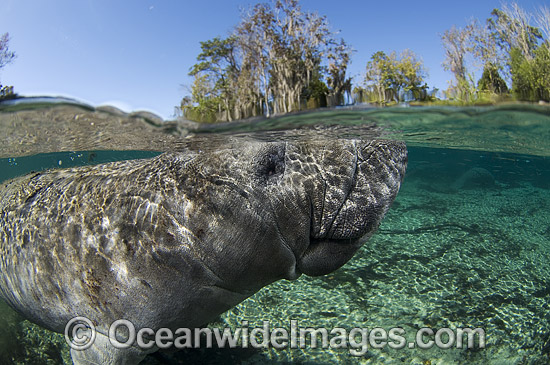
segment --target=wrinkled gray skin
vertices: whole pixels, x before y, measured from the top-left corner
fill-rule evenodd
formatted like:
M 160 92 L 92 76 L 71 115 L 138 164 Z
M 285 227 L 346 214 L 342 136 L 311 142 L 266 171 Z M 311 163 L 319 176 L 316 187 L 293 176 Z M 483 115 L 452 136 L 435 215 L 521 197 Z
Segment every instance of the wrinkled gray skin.
M 2 184 L 0 195 L 0 293 L 7 303 L 29 319 L 51 330 L 62 333 L 67 322 L 75 316 L 85 316 L 95 323 L 98 335 L 94 345 L 85 351 L 70 351 L 76 364 L 137 363 L 149 352 L 136 348 L 116 350 L 106 338 L 110 324 L 117 319 L 129 319 L 137 328 L 190 328 L 202 326 L 265 286 L 279 279 L 297 279 L 301 274 L 320 275 L 330 273 L 345 264 L 376 229 L 397 193 L 405 171 L 407 158 L 405 143 L 379 140 L 367 141 L 340 140 L 311 142 L 246 142 L 201 152 L 198 148 L 179 153 L 166 153 L 151 159 L 126 161 L 30 174 Z

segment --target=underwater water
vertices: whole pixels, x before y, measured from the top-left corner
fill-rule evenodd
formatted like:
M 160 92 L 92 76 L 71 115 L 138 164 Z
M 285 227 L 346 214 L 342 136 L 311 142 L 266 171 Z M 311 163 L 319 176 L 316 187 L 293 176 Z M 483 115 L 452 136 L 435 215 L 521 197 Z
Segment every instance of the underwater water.
M 292 348 L 203 348 L 149 355 L 142 364 L 219 363 L 255 364 L 287 362 L 310 363 L 390 363 L 423 364 L 482 363 L 493 364 L 542 364 L 550 361 L 550 107 L 523 105 L 467 108 L 428 108 L 344 109 L 304 113 L 276 118 L 204 127 L 200 129 L 188 122 L 161 122 L 148 115 L 127 116 L 115 110 L 95 111 L 75 105 L 41 106 L 0 109 L 0 132 L 4 137 L 0 149 L 0 182 L 31 171 L 154 156 L 163 151 L 181 148 L 193 138 L 205 139 L 226 136 L 267 140 L 278 138 L 292 128 L 302 137 L 319 133 L 336 138 L 368 138 L 374 131 L 385 138 L 401 139 L 407 142 L 409 157 L 407 172 L 398 196 L 377 231 L 344 267 L 326 276 L 314 277 L 303 276 L 294 281 L 282 280 L 268 286 L 209 324 L 210 328 L 241 328 L 245 320 L 250 329 L 262 327 L 264 321 L 269 321 L 270 328 L 279 327 L 291 330 L 293 320 L 299 327 L 352 329 L 401 328 L 407 344 L 414 342 L 417 331 L 422 328 L 438 329 L 481 328 L 485 334 L 485 347 L 467 348 L 435 346 L 428 348 L 407 345 L 401 348 L 371 345 L 358 357 L 347 348 L 314 346 L 310 343 Z M 55 334 L 29 322 L 1 303 L 0 363 L 35 364 L 70 364 L 69 348 L 62 334 Z

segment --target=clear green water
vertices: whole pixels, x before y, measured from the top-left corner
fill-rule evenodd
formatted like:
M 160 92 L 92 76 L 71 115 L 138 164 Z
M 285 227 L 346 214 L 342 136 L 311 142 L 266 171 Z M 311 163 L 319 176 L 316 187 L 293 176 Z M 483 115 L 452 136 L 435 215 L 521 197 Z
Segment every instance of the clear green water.
M 386 137 L 405 139 L 409 145 L 409 166 L 400 193 L 378 231 L 344 267 L 328 276 L 273 283 L 222 316 L 210 327 L 237 327 L 247 320 L 250 328 L 260 327 L 265 319 L 273 326 L 290 328 L 290 320 L 296 320 L 301 327 L 385 328 L 400 327 L 406 331 L 407 342 L 413 339 L 416 330 L 423 327 L 439 328 L 480 327 L 486 331 L 486 348 L 466 349 L 371 348 L 361 357 L 352 356 L 347 349 L 315 349 L 310 346 L 300 349 L 197 349 L 147 357 L 144 364 L 213 363 L 359 363 L 450 364 L 457 363 L 518 364 L 542 364 L 550 360 L 550 108 L 538 106 L 508 106 L 484 108 L 407 108 L 323 111 L 252 122 L 212 127 L 195 133 L 210 139 L 229 134 L 250 135 L 262 139 L 278 138 L 277 131 L 298 127 L 306 135 L 313 125 L 332 125 L 334 137 L 366 137 L 368 126 L 375 124 L 389 128 Z M 35 145 L 10 138 L 0 149 L 0 181 L 33 170 L 83 164 L 152 156 L 166 148 L 180 148 L 186 137 L 179 127 L 162 128 L 149 123 L 151 138 L 127 145 L 112 141 L 112 136 L 91 136 L 98 149 L 71 150 L 75 145 L 91 146 L 77 139 L 86 136 L 65 128 L 66 134 L 56 137 L 74 142 L 67 144 L 44 137 L 40 154 L 26 155 L 23 150 L 38 151 Z M 46 331 L 24 320 L 2 304 L 0 319 L 4 330 L 0 336 L 0 363 L 69 363 L 68 348 L 62 336 Z M 18 119 L 2 112 L 0 127 L 14 137 L 23 126 L 16 123 Z M 41 132 L 60 127 L 42 122 L 31 129 L 34 141 Z M 489 174 L 480 179 L 473 173 L 481 168 Z M 153 139 L 164 136 L 164 146 Z

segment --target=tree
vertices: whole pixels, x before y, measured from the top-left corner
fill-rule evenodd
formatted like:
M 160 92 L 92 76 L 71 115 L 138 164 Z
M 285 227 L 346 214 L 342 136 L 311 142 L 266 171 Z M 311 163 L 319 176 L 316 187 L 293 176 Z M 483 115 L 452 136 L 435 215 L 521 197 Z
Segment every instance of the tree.
M 9 50 L 9 33 L 4 33 L 0 38 L 0 69 L 1 69 L 10 63 L 15 59 L 16 55 L 15 53 Z M 13 90 L 13 86 L 3 86 L 0 83 L 0 100 L 12 98 L 17 97 Z
M 550 41 L 546 39 L 546 41 L 543 45 L 539 46 L 535 52 L 535 59 L 534 70 L 536 70 L 536 77 L 535 88 L 538 100 L 543 100 L 550 103 Z
M 534 101 L 541 100 L 547 100 L 550 89 L 549 82 L 550 56 L 549 52 L 550 44 L 548 37 L 550 30 L 550 11 L 547 7 L 541 8 L 535 20 L 539 27 L 532 25 L 534 16 L 526 12 L 516 2 L 509 5 L 503 5 L 502 9 L 494 9 L 484 26 L 474 19 L 463 29 L 458 29 L 454 26 L 443 35 L 442 39 L 446 52 L 444 67 L 455 75 L 456 85 L 451 85 L 459 99 L 468 101 L 472 98 L 478 97 L 478 90 L 494 94 L 502 94 L 510 91 L 506 81 L 510 82 L 512 92 L 518 99 Z M 476 88 L 473 82 L 473 74 L 466 69 L 471 66 L 476 66 L 483 70 L 481 77 Z M 467 65 L 466 61 L 467 57 L 472 62 Z
M 483 91 L 491 93 L 505 93 L 509 89 L 500 75 L 506 63 L 497 40 L 499 35 L 491 30 L 490 19 L 484 26 L 477 19 L 473 19 L 464 28 L 450 27 L 441 37 L 446 57 L 443 65 L 445 69 L 453 73 L 455 80 L 451 83 L 447 93 L 458 100 L 467 102 L 479 98 L 478 92 Z M 476 87 L 474 80 L 474 74 L 475 70 L 483 70 L 483 74 Z
M 224 39 L 217 37 L 209 41 L 201 42 L 201 52 L 197 57 L 198 63 L 191 68 L 189 75 L 196 77 L 192 87 L 192 101 L 198 104 L 196 107 L 188 107 L 187 112 L 191 111 L 200 116 L 199 119 L 204 120 L 214 120 L 218 119 L 227 120 L 232 120 L 232 110 L 235 102 L 232 90 L 238 78 L 239 70 L 235 53 L 235 45 L 236 39 L 232 37 Z
M 297 0 L 279 0 L 274 2 L 271 32 L 267 33 L 273 37 L 268 44 L 271 48 L 268 60 L 270 66 L 269 81 L 269 89 L 274 113 L 286 113 L 301 108 L 301 96 L 310 83 L 313 74 L 322 72 L 321 64 L 331 50 L 329 46 L 336 43 L 333 39 L 326 18 L 313 13 L 302 12 Z
M 0 38 L 0 69 L 4 67 L 8 64 L 12 62 L 15 58 L 16 57 L 15 53 L 9 50 L 9 39 L 10 41 L 9 33 L 4 33 Z
M 205 104 L 201 111 L 212 115 L 212 102 L 218 102 L 218 120 L 232 120 L 261 114 L 268 115 L 288 112 L 301 109 L 302 105 L 307 105 L 309 98 L 316 98 L 317 102 L 312 104 L 327 105 L 321 98 L 329 98 L 332 104 L 344 103 L 344 94 L 351 90 L 351 80 L 345 76 L 350 59 L 351 50 L 343 40 L 337 41 L 329 28 L 326 18 L 315 14 L 302 11 L 297 0 L 277 0 L 270 3 L 257 4 L 246 12 L 232 34 L 226 39 L 217 38 L 201 43 L 202 52 L 197 58 L 198 63 L 192 67 L 190 74 L 196 77 L 208 76 L 192 87 L 202 88 L 206 85 L 212 89 L 206 94 L 199 92 L 192 94 L 197 96 L 205 94 L 201 99 L 192 98 L 192 107 L 187 102 L 185 107 L 188 112 L 199 111 L 197 104 Z M 328 87 L 320 86 L 326 76 Z
M 482 75 L 478 83 L 478 90 L 485 91 L 496 94 L 505 94 L 509 92 L 506 82 L 502 78 L 499 73 L 497 66 L 491 63 L 487 63 L 484 68 Z
M 404 93 L 411 93 L 414 98 L 418 100 L 424 98 L 422 95 L 426 92 L 427 86 L 426 84 L 422 85 L 422 84 L 427 73 L 423 65 L 422 61 L 419 60 L 415 53 L 410 50 L 406 49 L 400 55 L 396 65 L 397 73 L 395 74 L 395 78 L 392 83 L 398 97 Z
M 506 54 L 507 64 L 512 80 L 512 90 L 515 96 L 521 100 L 535 101 L 542 100 L 549 100 L 550 86 L 550 60 L 548 35 L 550 20 L 550 11 L 546 8 L 541 8 L 539 15 L 536 19 L 541 28 L 530 25 L 534 18 L 515 3 L 509 5 L 505 5 L 502 10 L 496 9 L 490 14 L 494 17 L 488 20 L 489 26 L 493 31 L 501 51 Z
M 550 8 L 546 7 L 540 7 L 536 18 L 536 22 L 543 37 L 543 43 L 539 46 L 535 52 L 535 68 L 538 72 L 538 78 L 536 83 L 536 87 L 538 90 L 540 100 L 550 101 Z
M 241 90 L 241 95 L 245 84 L 252 84 L 253 88 L 248 90 L 254 92 L 255 97 L 260 109 L 268 116 L 270 115 L 269 101 L 270 91 L 269 76 L 271 68 L 270 61 L 274 56 L 275 26 L 274 24 L 275 20 L 274 15 L 268 5 L 264 4 L 258 4 L 243 17 L 241 22 L 236 28 L 234 35 L 237 42 L 237 47 L 241 50 L 243 67 L 249 71 L 241 77 L 237 90 Z
M 327 84 L 329 90 L 328 95 L 328 103 L 330 106 L 341 105 L 345 103 L 345 94 L 351 94 L 351 78 L 347 78 L 346 75 L 347 67 L 350 61 L 351 53 L 352 51 L 342 38 L 339 44 L 337 44 L 332 49 L 328 55 L 329 62 Z
M 478 82 L 478 90 L 495 94 L 507 94 L 509 90 L 505 80 L 501 75 L 510 75 L 506 72 L 507 56 L 500 48 L 497 41 L 498 36 L 495 32 L 491 31 L 491 21 L 489 18 L 485 25 L 480 24 L 477 19 L 473 19 L 469 25 L 471 31 L 470 36 L 470 47 L 474 61 L 474 65 L 483 71 L 481 79 Z
M 546 43 L 550 45 L 550 8 L 545 6 L 544 7 L 540 7 L 537 15 L 536 16 L 536 22 L 544 38 Z
M 519 49 L 523 57 L 529 60 L 533 59 L 534 52 L 540 39 L 542 39 L 542 35 L 541 30 L 528 24 L 531 20 L 532 16 L 524 11 L 516 2 L 510 5 L 504 5 L 502 10 L 498 9 L 494 9 L 491 14 L 492 18 L 488 19 L 489 28 L 494 32 L 498 44 L 502 50 L 509 54 L 512 48 Z
M 426 74 L 423 64 L 411 50 L 403 50 L 399 56 L 394 52 L 388 55 L 381 51 L 375 53 L 367 64 L 367 68 L 365 81 L 367 88 L 374 92 L 376 96 L 375 101 L 385 103 L 392 99 L 397 102 L 404 99 L 405 94 L 412 94 L 412 97 L 418 100 L 423 98 L 428 85 L 422 85 Z
M 517 98 L 521 100 L 532 101 L 537 101 L 541 100 L 550 101 L 550 51 L 546 43 L 536 49 L 531 60 L 527 59 L 518 48 L 513 48 L 511 52 L 511 67 L 513 74 L 513 91 Z
M 472 92 L 471 75 L 468 73 L 466 65 L 466 55 L 473 50 L 470 41 L 472 33 L 472 27 L 461 28 L 457 28 L 453 25 L 450 29 L 445 31 L 441 38 L 445 51 L 445 59 L 443 63 L 444 69 L 451 72 L 455 78 L 455 84 L 451 84 L 450 87 L 459 99 L 468 101 L 471 97 Z
M 328 103 L 327 98 L 329 94 L 329 89 L 326 83 L 322 79 L 322 75 L 319 67 L 319 70 L 312 73 L 310 81 L 306 88 L 304 88 L 302 92 L 301 98 L 306 101 L 306 108 L 310 109 L 322 107 L 327 107 Z
M 218 120 L 219 116 L 222 112 L 220 109 L 221 105 L 221 98 L 216 94 L 208 75 L 200 74 L 196 74 L 192 86 L 192 96 L 186 96 L 181 100 L 179 108 L 185 118 L 201 122 L 214 122 Z
M 367 89 L 370 89 L 375 92 L 377 97 L 376 102 L 384 103 L 388 100 L 387 93 L 390 90 L 391 80 L 395 71 L 394 63 L 390 59 L 383 51 L 378 51 L 371 56 L 371 60 L 367 64 L 365 82 Z

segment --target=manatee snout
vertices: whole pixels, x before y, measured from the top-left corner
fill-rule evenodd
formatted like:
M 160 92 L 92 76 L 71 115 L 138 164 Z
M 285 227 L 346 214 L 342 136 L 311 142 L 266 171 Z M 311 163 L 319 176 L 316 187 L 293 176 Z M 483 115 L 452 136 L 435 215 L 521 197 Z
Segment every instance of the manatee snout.
M 333 239 L 357 239 L 372 234 L 377 227 L 396 196 L 405 172 L 407 160 L 407 153 L 404 143 L 388 141 L 378 141 L 364 145 L 360 145 L 357 149 L 357 160 L 355 164 L 355 172 L 346 198 L 338 212 L 329 232 L 328 236 Z
M 357 141 L 351 142 L 347 149 L 340 151 L 340 155 L 349 161 L 339 161 L 337 170 L 332 171 L 331 160 L 325 167 L 325 171 L 312 196 L 322 195 L 321 199 L 311 199 L 318 204 L 313 204 L 310 242 L 297 264 L 299 271 L 312 276 L 322 275 L 332 272 L 346 263 L 363 243 L 375 232 L 398 192 L 405 173 L 407 161 L 407 151 L 404 142 L 381 140 L 362 142 Z

